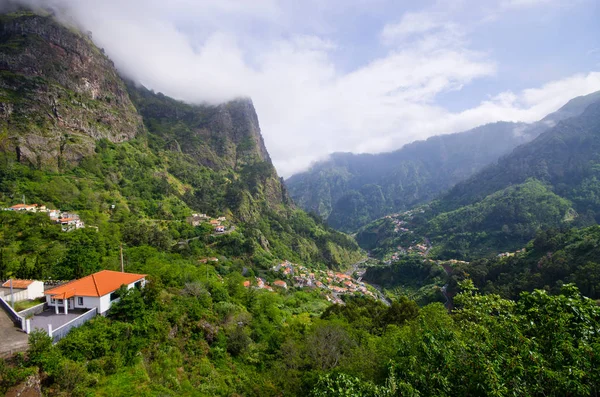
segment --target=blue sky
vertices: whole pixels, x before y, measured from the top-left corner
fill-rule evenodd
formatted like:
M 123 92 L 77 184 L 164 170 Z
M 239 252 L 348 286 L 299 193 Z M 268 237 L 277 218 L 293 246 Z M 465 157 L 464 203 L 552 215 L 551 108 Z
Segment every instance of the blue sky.
M 240 96 L 251 96 L 257 110 L 267 147 L 280 174 L 286 177 L 337 151 L 372 152 L 390 151 L 412 141 L 434 135 L 462 131 L 497 120 L 534 122 L 573 98 L 600 89 L 600 12 L 597 0 L 489 0 L 405 1 L 371 0 L 102 0 L 21 0 L 56 6 L 64 17 L 93 32 L 94 40 L 111 56 L 122 73 L 155 90 L 192 103 L 218 103 Z

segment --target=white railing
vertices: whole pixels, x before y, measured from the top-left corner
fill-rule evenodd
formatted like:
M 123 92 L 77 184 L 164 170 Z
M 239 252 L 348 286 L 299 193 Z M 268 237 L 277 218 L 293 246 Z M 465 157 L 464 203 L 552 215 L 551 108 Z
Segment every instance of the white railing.
M 53 338 L 53 343 L 56 343 L 67 335 L 72 329 L 80 326 L 91 319 L 97 315 L 97 309 L 93 308 L 88 311 L 80 316 L 72 320 L 58 328 L 54 330 L 49 329 L 49 336 Z

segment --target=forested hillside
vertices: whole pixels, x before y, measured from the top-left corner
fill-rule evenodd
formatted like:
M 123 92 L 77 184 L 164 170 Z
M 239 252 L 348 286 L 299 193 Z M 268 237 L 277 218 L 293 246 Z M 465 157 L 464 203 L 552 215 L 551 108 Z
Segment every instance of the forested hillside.
M 292 176 L 286 182 L 292 197 L 298 205 L 323 217 L 332 227 L 346 231 L 354 231 L 369 222 L 384 215 L 409 209 L 415 205 L 427 202 L 511 152 L 517 146 L 530 141 L 560 121 L 581 114 L 587 106 L 600 98 L 600 92 L 583 97 L 575 98 L 556 112 L 533 124 L 503 122 L 482 126 L 466 132 L 432 137 L 427 140 L 411 143 L 394 152 L 374 155 L 366 154 L 336 153 L 328 160 L 315 164 L 309 171 Z
M 597 180 L 599 168 L 598 150 L 600 145 L 600 99 L 588 106 L 583 114 L 563 121 L 530 143 L 517 148 L 508 156 L 469 179 L 459 184 L 440 200 L 439 207 L 446 210 L 477 201 L 494 192 L 513 184 L 521 183 L 530 178 L 535 178 L 552 186 L 556 194 L 573 201 L 581 215 L 594 220 L 599 209 Z
M 429 238 L 433 246 L 430 252 L 432 257 L 443 259 L 471 260 L 492 254 L 517 250 L 534 237 L 538 231 L 554 227 L 575 227 L 588 226 L 598 222 L 600 188 L 598 155 L 600 148 L 600 98 L 595 102 L 591 103 L 582 114 L 562 121 L 531 142 L 518 147 L 511 153 L 467 180 L 458 184 L 447 193 L 429 205 L 422 215 L 410 220 L 410 228 L 417 236 Z M 361 229 L 357 235 L 357 240 L 365 249 L 381 251 L 386 245 L 388 251 L 395 248 L 388 243 L 396 239 L 393 224 L 377 221 Z
M 15 16 L 3 16 L 3 50 L 20 62 L 6 62 L 4 74 L 11 76 L 2 80 L 4 116 L 0 121 L 2 130 L 2 183 L 0 187 L 0 202 L 5 207 L 21 202 L 24 196 L 28 202 L 80 213 L 87 224 L 99 227 L 99 235 L 108 234 L 112 244 L 94 248 L 102 254 L 89 265 L 90 270 L 97 268 L 101 261 L 115 260 L 118 240 L 132 247 L 146 244 L 168 250 L 181 239 L 195 238 L 199 232 L 185 223 L 185 218 L 195 212 L 226 216 L 239 225 L 236 230 L 215 242 L 234 257 L 245 256 L 255 264 L 264 267 L 277 258 L 338 267 L 361 258 L 354 241 L 331 230 L 292 205 L 264 147 L 256 114 L 250 100 L 242 99 L 218 106 L 191 106 L 121 81 L 111 63 L 87 38 L 59 26 L 48 17 L 23 12 Z M 40 231 L 32 236 L 18 236 L 19 243 L 5 238 L 2 246 L 11 248 L 3 257 L 10 272 L 33 252 L 58 267 L 67 259 L 70 243 L 61 244 Z M 197 239 L 192 242 L 201 253 L 209 254 L 215 246 Z M 40 248 L 48 245 L 60 245 L 55 258 L 41 255 Z M 30 237 L 46 242 L 35 248 L 27 242 Z M 129 113 L 127 120 L 119 115 L 124 107 Z M 116 115 L 114 119 L 103 119 L 105 112 Z M 128 128 L 122 123 L 129 119 L 136 121 Z M 127 132 L 113 137 L 120 128 Z M 50 271 L 45 277 L 57 276 Z M 52 92 L 48 97 L 39 92 Z
M 600 299 L 600 267 L 598 263 L 600 242 L 600 227 L 596 226 L 580 229 L 564 229 L 550 228 L 542 231 L 519 252 L 506 254 L 498 257 L 478 259 L 468 264 L 461 264 L 454 266 L 452 277 L 453 286 L 457 286 L 456 282 L 465 278 L 470 278 L 486 293 L 495 293 L 509 299 L 517 298 L 522 291 L 530 291 L 536 288 L 544 288 L 556 294 L 565 283 L 573 283 L 578 286 L 582 293 L 593 299 Z

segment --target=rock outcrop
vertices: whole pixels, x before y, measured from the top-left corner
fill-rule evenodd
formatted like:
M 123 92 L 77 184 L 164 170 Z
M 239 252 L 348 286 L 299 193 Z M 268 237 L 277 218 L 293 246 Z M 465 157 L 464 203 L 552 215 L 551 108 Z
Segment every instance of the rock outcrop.
M 0 16 L 0 131 L 7 135 L 9 144 L 5 150 L 15 150 L 20 161 L 30 163 L 40 168 L 57 169 L 77 162 L 94 151 L 95 141 L 105 138 L 113 142 L 121 142 L 135 137 L 142 129 L 142 122 L 129 98 L 127 91 L 112 62 L 85 36 L 60 24 L 51 17 L 28 12 L 20 12 Z

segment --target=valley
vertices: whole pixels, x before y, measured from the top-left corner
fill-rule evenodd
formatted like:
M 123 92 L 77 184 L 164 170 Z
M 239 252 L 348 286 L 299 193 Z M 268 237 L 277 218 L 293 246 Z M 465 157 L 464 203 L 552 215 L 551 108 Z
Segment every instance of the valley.
M 56 9 L 12 1 L 0 7 L 0 209 L 0 281 L 9 286 L 0 288 L 3 334 L 9 335 L 0 362 L 0 394 L 42 396 L 274 396 L 349 397 L 522 395 L 585 396 L 600 395 L 600 92 L 576 97 L 534 122 L 498 121 L 458 133 L 435 135 L 380 154 L 337 153 L 284 181 L 269 152 L 282 154 L 276 132 L 263 136 L 257 108 L 275 125 L 303 105 L 292 101 L 273 111 L 264 100 L 223 94 L 218 100 L 179 100 L 143 84 L 120 57 L 113 60 L 92 35 Z M 330 44 L 303 37 L 292 48 L 308 45 L 313 52 Z M 192 89 L 212 96 L 215 87 L 198 85 Z M 184 69 L 168 70 L 174 86 Z M 29 297 L 29 285 L 41 286 L 36 297 Z M 42 316 L 59 320 L 55 326 L 40 322 Z

